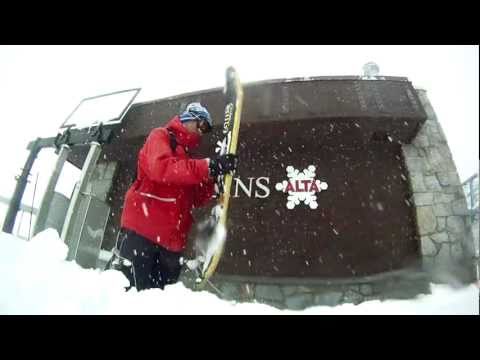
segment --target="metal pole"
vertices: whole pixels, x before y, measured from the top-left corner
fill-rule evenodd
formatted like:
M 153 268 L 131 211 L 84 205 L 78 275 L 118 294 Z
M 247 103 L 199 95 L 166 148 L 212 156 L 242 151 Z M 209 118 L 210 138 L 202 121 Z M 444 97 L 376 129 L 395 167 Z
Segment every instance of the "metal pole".
M 23 220 L 23 219 L 25 212 L 23 209 L 20 213 L 20 217 L 18 223 L 17 229 L 15 233 L 13 234 L 17 237 L 21 237 L 20 231 Z M 14 227 L 12 230 L 12 234 L 14 229 Z
M 37 186 L 38 181 L 39 173 L 37 173 L 36 179 L 34 187 L 32 202 L 31 210 L 30 215 L 29 227 L 28 232 L 28 240 L 32 239 L 31 238 L 31 227 L 33 215 L 33 211 L 35 198 Z
M 15 221 L 28 180 L 28 176 L 35 160 L 41 148 L 38 145 L 40 138 L 37 138 L 32 145 L 29 156 L 28 157 L 20 175 L 17 180 L 17 184 L 13 195 L 10 202 L 3 226 L 2 231 L 6 233 L 12 233 L 14 227 Z
M 55 167 L 51 175 L 47 186 L 41 202 L 33 232 L 33 236 L 34 236 L 45 229 L 48 214 L 54 194 L 54 191 L 62 170 L 65 163 L 72 149 L 67 145 L 65 144 L 61 146 L 61 147 L 56 163 Z
M 101 145 L 97 142 L 92 142 L 89 151 L 82 169 L 82 171 L 79 182 L 76 186 L 71 199 L 62 230 L 61 238 L 63 242 L 69 244 L 69 253 L 66 260 L 72 260 L 75 253 L 76 244 L 74 243 L 80 239 L 75 239 L 75 242 L 69 238 L 73 235 L 72 232 L 73 226 L 75 222 L 73 218 L 82 214 L 76 214 L 82 198 L 85 192 L 90 179 L 92 175 L 101 152 Z

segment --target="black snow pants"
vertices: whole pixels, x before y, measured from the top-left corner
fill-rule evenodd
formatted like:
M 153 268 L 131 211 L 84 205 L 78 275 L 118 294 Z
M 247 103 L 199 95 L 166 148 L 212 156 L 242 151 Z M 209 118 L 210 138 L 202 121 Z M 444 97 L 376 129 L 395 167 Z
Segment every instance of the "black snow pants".
M 130 264 L 121 266 L 120 269 L 130 281 L 130 286 L 135 288 L 140 291 L 145 289 L 156 288 L 164 289 L 165 285 L 172 284 L 177 282 L 182 268 L 180 261 L 181 253 L 172 252 L 160 246 L 153 243 L 144 237 L 128 229 L 121 229 L 116 246 L 121 258 L 129 260 Z

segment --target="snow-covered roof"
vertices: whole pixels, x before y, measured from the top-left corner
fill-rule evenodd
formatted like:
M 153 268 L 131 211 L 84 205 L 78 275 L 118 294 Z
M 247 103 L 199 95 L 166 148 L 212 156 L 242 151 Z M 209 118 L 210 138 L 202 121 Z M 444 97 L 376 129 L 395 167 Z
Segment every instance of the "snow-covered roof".
M 360 76 L 355 76 L 323 76 L 301 77 L 288 78 L 270 79 L 243 83 L 244 88 L 273 84 L 280 84 L 304 82 L 329 81 L 346 81 L 359 80 L 370 81 L 372 80 L 367 80 Z M 212 88 L 180 94 L 164 98 L 134 103 L 132 107 L 158 103 L 158 102 L 171 101 L 186 97 L 197 96 L 214 92 L 222 91 L 223 87 L 215 87 L 217 88 Z M 376 79 L 378 80 L 407 82 L 409 81 L 407 77 L 395 77 L 383 76 Z

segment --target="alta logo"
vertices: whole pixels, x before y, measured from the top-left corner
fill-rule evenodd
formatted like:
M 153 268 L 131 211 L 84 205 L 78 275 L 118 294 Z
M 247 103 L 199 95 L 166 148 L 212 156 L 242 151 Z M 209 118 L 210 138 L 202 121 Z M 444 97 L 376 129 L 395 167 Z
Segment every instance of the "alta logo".
M 288 180 L 276 184 L 275 189 L 288 194 L 286 208 L 293 209 L 302 202 L 309 206 L 311 210 L 318 208 L 317 198 L 316 194 L 328 188 L 328 183 L 315 179 L 316 173 L 316 167 L 312 165 L 300 172 L 291 165 L 286 168 Z M 234 183 L 233 198 L 239 198 L 241 191 L 250 198 L 268 198 L 270 195 L 270 177 L 249 177 L 246 183 L 237 177 L 233 179 Z M 224 145 L 220 142 L 217 144 L 219 149 Z
M 316 173 L 316 166 L 311 165 L 306 169 L 301 172 L 292 166 L 286 168 L 288 180 L 284 180 L 282 183 L 277 183 L 275 187 L 277 191 L 281 191 L 288 194 L 286 207 L 291 210 L 295 208 L 295 206 L 303 202 L 311 208 L 309 209 L 314 209 L 318 208 L 317 198 L 316 193 L 328 189 L 328 183 L 315 179 Z

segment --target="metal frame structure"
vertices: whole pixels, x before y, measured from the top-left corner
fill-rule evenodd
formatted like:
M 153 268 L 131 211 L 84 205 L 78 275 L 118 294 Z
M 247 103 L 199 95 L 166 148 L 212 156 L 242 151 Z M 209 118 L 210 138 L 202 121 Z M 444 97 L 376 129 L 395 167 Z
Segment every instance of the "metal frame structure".
M 71 260 L 78 259 L 78 251 L 80 247 L 80 241 L 86 225 L 88 214 L 89 216 L 89 210 L 91 209 L 92 201 L 97 201 L 104 204 L 105 203 L 95 197 L 91 194 L 86 194 L 87 198 L 87 203 L 85 209 L 86 210 L 83 215 L 83 220 L 82 220 L 80 229 L 78 234 L 78 238 L 71 242 L 71 245 L 75 245 L 69 248 L 69 252 L 66 259 Z M 104 220 L 102 228 L 104 234 L 107 224 L 108 220 L 108 215 Z M 110 210 L 110 206 L 106 206 L 106 213 L 108 214 Z M 98 249 L 100 254 L 100 248 L 101 244 L 100 243 Z M 96 260 L 98 260 L 98 256 L 97 258 Z
M 49 180 L 47 187 L 43 196 L 39 210 L 38 209 L 37 219 L 34 226 L 33 234 L 34 236 L 38 233 L 45 229 L 48 214 L 51 202 L 53 198 L 54 194 L 55 187 L 57 183 L 64 165 L 69 155 L 71 150 L 70 146 L 63 144 L 60 148 L 60 150 L 55 167 Z
M 64 164 L 69 154 L 72 147 L 77 146 L 90 144 L 91 148 L 84 165 L 80 181 L 77 185 L 72 197 L 62 233 L 62 238 L 65 242 L 65 237 L 71 231 L 72 218 L 74 211 L 78 206 L 79 199 L 86 186 L 100 154 L 102 145 L 110 142 L 113 136 L 113 130 L 111 126 L 119 124 L 122 120 L 138 94 L 141 88 L 134 88 L 96 96 L 83 99 L 66 119 L 60 127 L 64 131 L 58 133 L 55 137 L 45 138 L 38 138 L 28 144 L 27 148 L 30 152 L 20 175 L 17 179 L 17 184 L 10 202 L 2 229 L 3 232 L 12 233 L 15 223 L 15 221 L 28 180 L 29 175 L 36 158 L 41 149 L 54 147 L 60 152 L 59 158 L 48 183 L 47 190 L 42 200 L 39 211 L 38 224 L 35 225 L 34 233 L 37 233 L 43 229 L 48 212 L 48 207 L 54 190 Z M 97 125 L 78 129 L 72 124 L 64 126 L 81 105 L 85 101 L 131 91 L 135 92 L 131 99 L 119 115 L 116 122 L 110 122 L 105 125 L 101 123 Z
M 121 113 L 117 117 L 115 122 L 109 121 L 103 125 L 113 125 L 117 124 L 121 122 L 124 116 L 132 104 L 139 92 L 140 92 L 141 88 L 134 88 L 110 93 L 95 96 L 87 98 L 82 99 L 78 105 L 75 108 L 69 115 L 60 127 L 60 129 L 67 128 L 75 128 L 76 124 L 72 124 L 66 125 L 71 117 L 73 116 L 80 107 L 83 104 L 87 101 L 100 98 L 118 94 L 130 92 L 134 91 L 135 92 L 133 96 Z
M 3 226 L 2 231 L 6 233 L 12 233 L 15 224 L 15 220 L 18 212 L 20 208 L 20 204 L 27 184 L 29 175 L 35 160 L 42 147 L 40 144 L 40 137 L 30 143 L 27 148 L 31 151 L 26 161 L 22 171 L 21 175 L 17 177 L 17 184 L 14 191 L 13 195 L 10 201 L 9 207 L 5 218 Z
M 17 184 L 10 202 L 3 226 L 2 231 L 6 233 L 12 233 L 14 226 L 17 213 L 28 181 L 28 177 L 38 154 L 43 148 L 56 148 L 58 151 L 64 144 L 70 147 L 89 144 L 95 142 L 102 144 L 110 142 L 113 135 L 113 129 L 105 129 L 100 125 L 92 128 L 84 129 L 67 129 L 62 133 L 57 134 L 57 136 L 49 138 L 38 138 L 28 144 L 27 149 L 31 151 L 26 161 L 21 174 L 17 179 Z M 49 188 L 55 188 L 56 182 L 49 181 Z M 55 167 L 54 172 L 61 172 L 61 168 Z M 41 204 L 40 208 L 48 206 L 48 202 L 46 205 Z
M 95 169 L 96 164 L 101 152 L 101 145 L 97 142 L 91 142 L 90 149 L 85 161 L 79 181 L 76 186 L 67 212 L 64 225 L 62 229 L 61 238 L 64 243 L 67 243 L 73 229 L 74 224 L 73 220 L 75 215 L 79 210 L 80 202 L 82 196 L 91 194 L 86 193 L 86 188 Z M 72 241 L 69 247 L 69 253 L 67 257 L 68 260 L 73 260 L 78 249 L 79 243 L 78 245 L 79 238 L 75 239 L 75 243 Z M 84 221 L 87 215 L 86 210 L 83 216 Z

